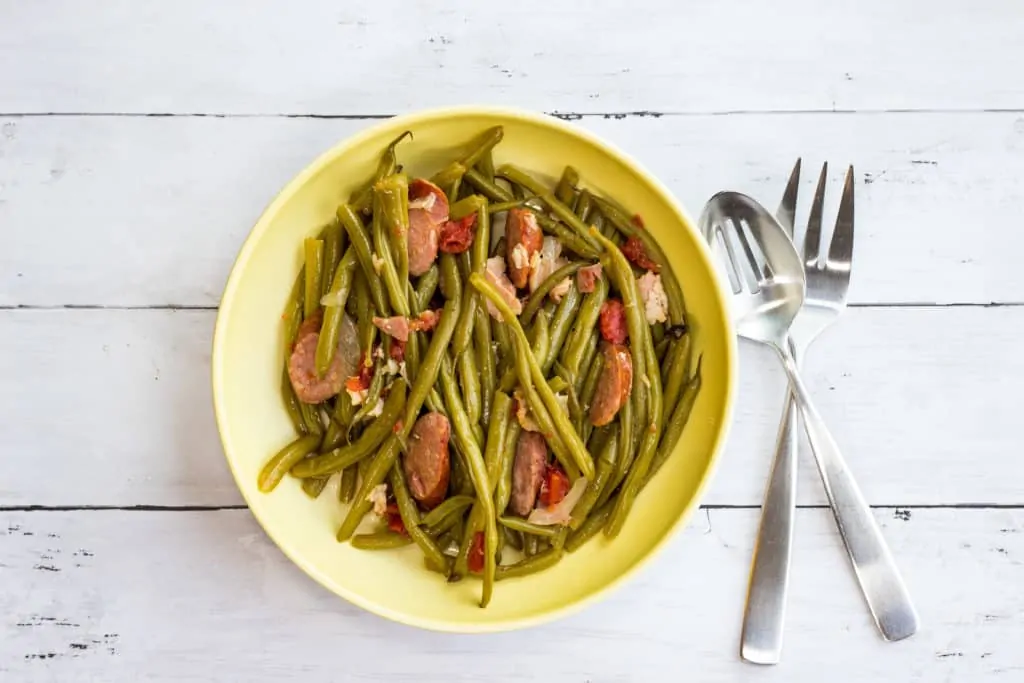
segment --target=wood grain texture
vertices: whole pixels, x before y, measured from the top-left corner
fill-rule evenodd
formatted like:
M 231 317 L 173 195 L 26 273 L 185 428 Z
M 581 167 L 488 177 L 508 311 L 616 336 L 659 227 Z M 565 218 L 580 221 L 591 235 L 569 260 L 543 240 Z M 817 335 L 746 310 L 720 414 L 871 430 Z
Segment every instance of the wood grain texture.
M 875 512 L 888 538 L 899 550 L 900 564 L 921 613 L 923 628 L 914 638 L 895 644 L 884 643 L 871 625 L 827 510 L 800 510 L 784 661 L 779 667 L 757 668 L 741 662 L 735 654 L 750 552 L 758 516 L 757 510 L 712 510 L 698 515 L 636 580 L 585 612 L 543 627 L 495 636 L 452 636 L 408 629 L 361 611 L 317 586 L 273 547 L 247 511 L 183 512 L 0 513 L 0 557 L 5 585 L 20 589 L 0 591 L 0 669 L 4 679 L 27 683 L 61 680 L 117 682 L 258 680 L 317 681 L 462 681 L 679 681 L 678 672 L 699 672 L 700 681 L 818 681 L 822 671 L 835 672 L 832 681 L 898 680 L 904 683 L 946 681 L 996 682 L 1021 680 L 1024 658 L 1019 646 L 1024 627 L 1024 513 L 1018 510 L 916 510 L 911 513 Z
M 216 306 L 236 252 L 265 205 L 290 178 L 332 144 L 373 122 L 274 118 L 211 119 L 203 118 L 48 117 L 44 118 L 0 118 L 0 282 L 0 305 Z M 826 216 L 833 217 L 846 164 L 855 163 L 857 174 L 857 230 L 851 298 L 856 303 L 957 303 L 1024 302 L 1024 279 L 1018 276 L 1017 254 L 1024 250 L 1024 231 L 1012 229 L 1005 217 L 1024 206 L 1024 114 L 937 114 L 701 116 L 611 119 L 588 117 L 576 122 L 633 154 L 665 182 L 695 216 L 711 193 L 726 187 L 749 192 L 774 208 L 795 158 L 803 154 L 806 169 L 799 221 L 803 224 L 820 161 L 833 162 Z
M 172 12 L 160 1 L 84 4 L 70 0 L 48 0 L 10 5 L 0 32 L 0 112 L 87 112 L 275 114 L 381 114 L 464 101 L 511 104 L 544 110 L 612 112 L 637 110 L 676 111 L 1024 108 L 1024 86 L 1008 66 L 1024 62 L 1024 19 L 1013 1 L 979 4 L 966 0 L 836 3 L 796 0 L 750 4 L 661 1 L 641 4 L 604 0 L 580 6 L 535 0 L 497 5 L 461 0 L 444 4 L 392 0 L 346 6 L 327 0 L 292 2 L 177 2 Z
M 116 310 L 74 311 L 0 311 L 0 338 L 5 341 L 0 367 L 5 389 L 0 395 L 0 428 L 9 457 L 0 458 L 0 506 L 50 505 L 230 505 L 242 503 L 224 462 L 213 420 L 208 376 L 213 311 Z M 1012 455 L 1019 452 L 1019 407 L 1024 396 L 1019 380 L 1024 374 L 1024 360 L 1019 353 L 1019 331 L 1024 328 L 1024 308 L 852 309 L 829 331 L 808 359 L 805 377 L 870 502 L 888 505 L 975 503 L 1024 504 L 1019 483 L 1024 477 L 1024 461 Z M 703 502 L 718 505 L 759 505 L 782 404 L 784 377 L 776 360 L 765 350 L 743 344 L 735 420 L 717 478 Z M 810 459 L 804 461 L 799 500 L 806 505 L 825 503 Z

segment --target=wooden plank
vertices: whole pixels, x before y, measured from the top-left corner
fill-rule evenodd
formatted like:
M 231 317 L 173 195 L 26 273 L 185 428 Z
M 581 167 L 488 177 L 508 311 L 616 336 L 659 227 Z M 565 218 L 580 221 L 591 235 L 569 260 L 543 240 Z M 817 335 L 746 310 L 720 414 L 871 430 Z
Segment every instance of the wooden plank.
M 841 680 L 890 680 L 897 670 L 904 682 L 1020 680 L 1024 659 L 1019 646 L 1024 626 L 1024 513 L 1020 510 L 949 510 L 877 511 L 921 615 L 922 630 L 910 639 L 892 645 L 879 638 L 856 587 L 827 510 L 800 510 L 783 662 L 779 667 L 755 668 L 738 660 L 737 643 L 757 511 L 715 510 L 697 515 L 643 574 L 605 600 L 580 614 L 531 630 L 474 638 L 416 631 L 379 619 L 336 598 L 307 578 L 274 547 L 246 511 L 189 512 L 0 513 L 0 555 L 5 588 L 0 597 L 0 669 L 6 680 L 218 681 L 229 671 L 233 681 L 360 681 L 669 681 L 669 672 L 700 671 L 700 681 L 764 680 L 808 683 L 821 680 L 821 671 L 842 671 Z
M 496 103 L 565 111 L 676 111 L 1019 108 L 1024 106 L 1024 86 L 1011 67 L 1024 61 L 1024 22 L 1015 2 L 974 3 L 967 0 L 891 3 L 880 0 L 824 6 L 813 0 L 787 0 L 771 3 L 660 1 L 641 8 L 607 0 L 588 4 L 586 12 L 537 0 L 503 5 L 500 10 L 467 0 L 437 4 L 390 1 L 344 7 L 328 0 L 293 2 L 177 2 L 172 10 L 156 1 L 83 5 L 72 0 L 52 0 L 12 5 L 0 33 L 0 112 L 74 112 L 320 114 L 389 113 L 466 101 Z
M 0 119 L 0 259 L 0 305 L 216 306 L 235 254 L 261 210 L 289 179 L 323 150 L 372 122 L 270 118 L 218 119 L 200 118 L 49 117 Z M 1012 114 L 694 116 L 620 119 L 585 118 L 577 124 L 608 138 L 652 168 L 696 216 L 707 197 L 724 186 L 747 191 L 774 208 L 796 156 L 802 154 L 807 166 L 802 208 L 809 202 L 818 163 L 827 158 L 833 163 L 828 215 L 833 216 L 845 163 L 857 164 L 857 230 L 852 299 L 858 303 L 961 303 L 1024 302 L 1024 278 L 1019 278 L 1016 254 L 1024 252 L 1024 234 L 1005 219 L 1024 205 L 1024 116 Z
M 241 502 L 224 462 L 212 416 L 208 377 L 213 311 L 117 310 L 81 311 L 0 311 L 0 339 L 5 340 L 0 366 L 5 391 L 0 392 L 0 427 L 7 457 L 0 458 L 0 505 L 229 505 Z M 870 501 L 875 504 L 1024 503 L 1020 490 L 1024 469 L 1019 453 L 1019 410 L 1024 361 L 1019 352 L 1019 338 L 1024 329 L 1024 308 L 852 309 L 820 341 L 808 360 L 806 379 Z M 716 478 L 703 503 L 734 505 L 759 505 L 775 438 L 784 382 L 778 363 L 767 351 L 743 344 L 734 426 Z M 824 503 L 812 464 L 804 459 L 800 501 L 809 504 Z

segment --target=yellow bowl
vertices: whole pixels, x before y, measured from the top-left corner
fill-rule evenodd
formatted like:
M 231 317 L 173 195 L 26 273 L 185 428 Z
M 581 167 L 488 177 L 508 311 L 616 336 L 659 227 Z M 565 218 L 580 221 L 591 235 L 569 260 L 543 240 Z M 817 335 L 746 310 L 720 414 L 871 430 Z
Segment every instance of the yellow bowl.
M 326 588 L 363 608 L 402 623 L 435 630 L 458 632 L 490 632 L 526 627 L 554 619 L 598 599 L 646 561 L 696 507 L 722 444 L 731 413 L 735 373 L 735 339 L 708 251 L 689 218 L 663 185 L 634 161 L 587 132 L 554 118 L 515 110 L 475 107 L 432 110 L 388 119 L 335 146 L 294 178 L 268 207 L 245 242 L 230 275 L 221 302 L 213 344 L 212 377 L 215 412 L 223 447 L 239 489 L 261 525 L 287 556 Z M 641 213 L 647 226 L 665 250 L 684 290 L 696 354 L 703 355 L 703 386 L 689 422 L 672 457 L 639 498 L 620 535 L 611 542 L 600 536 L 550 570 L 497 584 L 490 607 L 478 608 L 479 582 L 473 579 L 450 585 L 425 569 L 416 546 L 390 551 L 360 551 L 334 540 L 343 512 L 331 487 L 314 502 L 305 496 L 296 480 L 287 478 L 271 495 L 257 491 L 257 474 L 267 458 L 295 436 L 279 395 L 284 350 L 280 314 L 300 265 L 301 241 L 334 217 L 336 206 L 370 175 L 385 144 L 406 129 L 414 132 L 414 139 L 401 143 L 398 156 L 411 176 L 430 175 L 451 159 L 457 146 L 496 123 L 505 126 L 505 138 L 495 151 L 496 164 L 509 161 L 555 180 L 567 163 L 577 167 L 585 185 L 612 195 L 629 209 Z

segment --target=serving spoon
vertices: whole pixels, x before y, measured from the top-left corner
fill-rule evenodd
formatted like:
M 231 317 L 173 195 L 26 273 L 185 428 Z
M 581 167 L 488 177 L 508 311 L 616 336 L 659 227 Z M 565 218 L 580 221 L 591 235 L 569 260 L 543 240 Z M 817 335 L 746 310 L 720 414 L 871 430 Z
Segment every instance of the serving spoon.
M 806 285 L 803 263 L 785 230 L 769 212 L 752 198 L 738 192 L 720 192 L 707 201 L 698 223 L 704 236 L 721 258 L 732 287 L 731 309 L 739 336 L 771 346 L 777 352 L 785 369 L 825 486 L 827 496 L 862 591 L 878 628 L 886 640 L 895 641 L 911 636 L 918 629 L 918 617 L 886 543 L 866 501 L 849 471 L 837 445 L 817 410 L 799 373 L 789 342 L 789 330 L 804 301 Z M 737 244 L 744 254 L 738 255 Z

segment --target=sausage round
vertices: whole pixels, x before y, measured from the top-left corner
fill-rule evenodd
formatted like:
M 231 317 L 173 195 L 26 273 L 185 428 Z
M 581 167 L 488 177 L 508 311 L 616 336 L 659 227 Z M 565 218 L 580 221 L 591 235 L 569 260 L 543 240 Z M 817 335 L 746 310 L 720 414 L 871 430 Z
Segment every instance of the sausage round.
M 512 493 L 510 499 L 510 507 L 515 514 L 526 518 L 533 509 L 542 483 L 547 465 L 547 445 L 543 435 L 537 432 L 523 431 L 518 438 L 513 469 Z
M 319 332 L 322 322 L 322 316 L 319 311 L 300 325 L 292 352 L 288 364 L 288 375 L 297 397 L 301 402 L 313 404 L 319 403 L 339 393 L 346 379 L 352 371 L 357 361 L 358 345 L 353 355 L 351 342 L 356 339 L 356 329 L 350 318 L 344 316 L 339 334 L 339 343 L 331 364 L 322 378 L 317 374 L 315 357 L 319 338 Z
M 420 417 L 412 428 L 408 441 L 408 448 L 403 460 L 404 471 L 412 496 L 425 507 L 431 508 L 443 501 L 447 490 L 450 476 L 450 464 L 449 449 L 450 425 L 448 419 L 440 413 L 432 412 Z
M 603 365 L 589 413 L 591 423 L 595 426 L 601 426 L 610 423 L 630 395 L 632 387 L 632 363 L 630 350 L 625 345 L 604 343 L 601 349 Z
M 540 251 L 543 241 L 543 236 L 534 213 L 528 209 L 518 208 L 513 208 L 508 213 L 506 224 L 506 256 L 510 279 L 517 288 L 527 287 L 531 268 L 531 263 L 535 254 Z
M 437 258 L 440 232 L 443 225 L 449 220 L 449 202 L 443 191 L 433 183 L 422 179 L 416 179 L 409 183 L 409 226 L 408 241 L 409 273 L 414 276 L 419 276 L 428 270 Z

